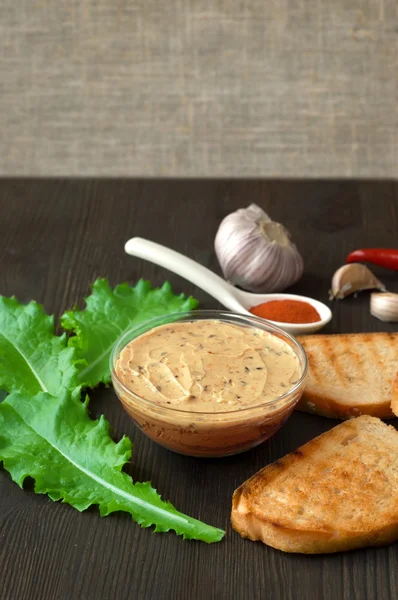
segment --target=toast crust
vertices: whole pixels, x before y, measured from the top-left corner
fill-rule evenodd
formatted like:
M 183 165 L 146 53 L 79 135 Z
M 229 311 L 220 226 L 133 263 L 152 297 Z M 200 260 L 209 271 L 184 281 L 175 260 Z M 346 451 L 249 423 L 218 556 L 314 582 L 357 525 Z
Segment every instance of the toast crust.
M 368 415 L 382 419 L 391 419 L 398 416 L 398 389 L 396 392 L 395 406 L 397 411 L 394 415 L 393 408 L 393 402 L 390 398 L 383 403 L 373 404 L 358 404 L 354 407 L 340 402 L 336 399 L 305 389 L 303 395 L 298 404 L 296 405 L 295 410 L 326 417 L 344 420 L 364 415 Z M 398 375 L 397 377 L 397 386 L 398 384 Z
M 233 528 L 243 537 L 258 541 L 285 552 L 310 554 L 317 553 L 331 553 L 369 546 L 385 545 L 398 539 L 398 489 L 396 473 L 398 461 L 395 449 L 398 445 L 398 434 L 394 428 L 373 417 L 363 416 L 343 423 L 261 470 L 240 486 L 233 494 L 231 520 Z
M 393 383 L 392 392 L 392 396 L 391 407 L 393 414 L 393 416 L 398 417 L 398 372 Z

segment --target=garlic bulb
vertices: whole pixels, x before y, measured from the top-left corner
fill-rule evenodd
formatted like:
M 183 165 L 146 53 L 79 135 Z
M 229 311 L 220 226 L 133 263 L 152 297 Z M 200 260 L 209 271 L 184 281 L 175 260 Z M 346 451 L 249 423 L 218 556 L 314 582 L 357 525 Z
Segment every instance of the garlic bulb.
M 377 318 L 382 321 L 389 322 L 398 322 L 398 294 L 394 293 L 372 293 L 370 303 L 370 310 L 371 314 Z
M 331 289 L 329 293 L 329 299 L 342 299 L 349 295 L 362 290 L 371 289 L 378 289 L 384 291 L 385 287 L 366 266 L 358 263 L 353 263 L 342 266 L 338 269 L 333 276 L 332 280 Z
M 267 214 L 257 205 L 253 204 L 244 209 L 240 209 L 224 218 L 219 227 L 215 240 L 215 251 L 225 278 L 232 283 L 252 292 L 263 293 L 281 291 L 296 282 L 301 276 L 303 272 L 303 260 L 296 247 L 290 240 L 290 233 L 280 224 L 271 220 Z

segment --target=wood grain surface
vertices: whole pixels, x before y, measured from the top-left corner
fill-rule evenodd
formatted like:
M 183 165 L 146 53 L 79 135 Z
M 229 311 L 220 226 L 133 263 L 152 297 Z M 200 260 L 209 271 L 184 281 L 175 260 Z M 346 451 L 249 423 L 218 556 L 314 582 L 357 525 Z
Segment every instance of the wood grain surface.
M 101 388 L 91 393 L 91 415 L 105 414 L 113 426 L 115 440 L 127 433 L 135 444 L 131 472 L 137 481 L 151 480 L 154 486 L 181 511 L 227 530 L 225 540 L 214 545 L 185 541 L 171 533 L 158 535 L 133 523 L 127 515 L 119 514 L 101 519 L 94 508 L 83 513 L 34 493 L 29 485 L 21 491 L 0 468 L 0 600 L 198 600 L 220 599 L 325 600 L 391 600 L 398 597 L 398 545 L 333 555 L 311 556 L 287 555 L 257 543 L 242 540 L 229 526 L 231 496 L 235 488 L 260 468 L 336 424 L 324 418 L 296 413 L 270 441 L 242 455 L 221 459 L 194 459 L 174 454 L 154 444 L 137 431 L 121 407 L 112 389 Z M 124 255 L 123 244 L 130 236 L 139 235 L 173 247 L 219 273 L 212 242 L 220 220 L 233 209 L 255 202 L 290 228 L 306 262 L 305 277 L 292 289 L 326 301 L 332 272 L 343 263 L 346 252 L 361 246 L 396 246 L 398 222 L 398 184 L 386 183 L 324 182 L 128 181 L 0 180 L 0 293 L 17 296 L 23 302 L 34 298 L 57 316 L 89 293 L 90 283 L 98 276 L 108 277 L 112 284 L 144 277 L 159 285 L 168 278 L 176 291 L 195 295 L 206 309 L 218 307 L 210 297 L 180 278 L 153 265 Z M 370 317 L 366 294 L 333 305 L 334 317 L 326 332 L 393 331 L 397 328 Z M 398 291 L 397 275 L 376 267 L 375 271 L 391 290 Z
M 398 24 L 396 0 L 268 0 L 210 0 L 58 0 L 2 0 L 0 24 L 0 175 L 122 176 L 325 177 L 398 178 Z

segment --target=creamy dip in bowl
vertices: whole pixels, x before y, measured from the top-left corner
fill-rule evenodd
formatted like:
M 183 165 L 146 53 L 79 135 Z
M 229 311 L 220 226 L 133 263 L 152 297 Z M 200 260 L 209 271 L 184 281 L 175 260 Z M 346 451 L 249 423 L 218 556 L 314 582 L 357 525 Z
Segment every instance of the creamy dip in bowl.
M 298 341 L 284 331 L 262 319 L 220 311 L 196 311 L 188 313 L 172 314 L 149 321 L 123 335 L 116 344 L 111 357 L 111 371 L 114 388 L 124 407 L 135 423 L 148 437 L 171 450 L 191 456 L 226 456 L 244 451 L 261 443 L 273 435 L 290 415 L 303 392 L 307 366 L 305 353 Z

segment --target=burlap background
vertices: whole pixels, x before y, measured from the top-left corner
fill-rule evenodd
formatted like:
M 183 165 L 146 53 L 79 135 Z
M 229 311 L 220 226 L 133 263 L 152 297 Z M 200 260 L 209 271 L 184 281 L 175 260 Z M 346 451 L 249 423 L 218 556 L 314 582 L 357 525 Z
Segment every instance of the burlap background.
M 0 175 L 142 175 L 151 176 L 396 177 L 398 173 L 397 145 L 398 25 L 396 0 L 77 0 L 2 0 L 0 20 Z

